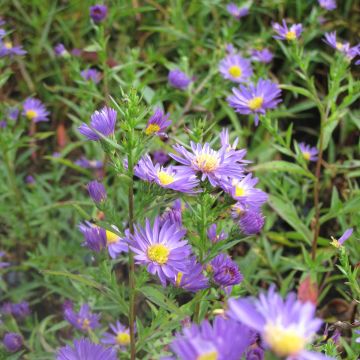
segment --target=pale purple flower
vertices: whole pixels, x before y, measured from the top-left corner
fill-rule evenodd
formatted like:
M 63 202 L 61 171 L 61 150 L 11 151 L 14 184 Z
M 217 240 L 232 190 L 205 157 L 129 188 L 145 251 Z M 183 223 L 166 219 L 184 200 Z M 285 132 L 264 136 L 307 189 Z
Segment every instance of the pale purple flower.
M 135 254 L 134 258 L 137 264 L 146 265 L 148 272 L 158 276 L 163 286 L 166 286 L 167 281 L 175 278 L 178 273 L 187 271 L 187 263 L 186 259 L 190 256 L 191 248 L 187 241 L 182 239 L 187 231 L 181 229 L 175 224 L 168 221 L 160 226 L 160 218 L 156 217 L 152 227 L 148 218 L 146 222 L 145 228 L 136 225 L 134 235 L 130 235 L 130 248 Z
M 176 226 L 182 227 L 182 206 L 181 201 L 182 200 L 179 199 L 175 200 L 171 208 L 166 209 L 166 211 L 161 215 L 160 222 L 161 225 L 165 223 L 166 221 L 170 221 L 172 223 L 178 225 Z
M 154 113 L 149 119 L 146 126 L 145 133 L 147 135 L 162 135 L 166 129 L 171 123 L 171 120 L 168 120 L 170 115 L 169 112 L 165 115 L 162 109 L 158 108 L 157 107 Z
M 48 117 L 49 113 L 46 109 L 45 105 L 39 100 L 35 98 L 28 98 L 24 101 L 23 106 L 23 110 L 22 115 L 23 115 L 28 119 L 36 123 L 39 122 L 45 121 L 49 121 Z
M 16 121 L 18 118 L 20 111 L 18 108 L 14 107 L 10 108 L 9 109 L 7 115 L 7 117 L 9 120 Z
M 0 260 L 0 269 L 5 268 L 10 266 L 10 263 L 8 262 L 1 262 Z M 0 259 L 5 256 L 5 253 L 1 251 L 0 252 Z
M 99 344 L 94 344 L 89 340 L 84 338 L 79 340 L 74 340 L 74 346 L 67 345 L 59 349 L 56 356 L 56 360 L 117 360 L 118 358 L 115 349 L 111 348 L 106 348 Z
M 355 341 L 356 343 L 360 343 L 360 334 L 360 330 L 354 330 L 354 332 L 358 335 L 359 335 L 359 337 L 356 338 Z
M 0 40 L 0 58 L 3 57 L 7 56 L 12 57 L 16 55 L 20 55 L 18 56 L 24 55 L 28 52 L 24 50 L 23 50 L 22 46 L 18 45 L 19 46 L 14 46 L 12 42 L 8 40 Z
M 349 42 L 342 42 L 337 40 L 337 36 L 335 31 L 330 33 L 325 33 L 325 35 L 324 42 L 336 50 L 342 53 L 350 60 L 354 59 L 358 54 L 359 56 L 360 46 L 358 45 L 351 47 Z
M 275 23 L 272 25 L 273 29 L 278 35 L 274 36 L 275 39 L 291 41 L 293 41 L 299 38 L 303 30 L 302 24 L 293 24 L 289 29 L 288 27 L 285 20 L 282 21 L 282 27 L 279 23 Z
M 0 28 L 0 41 L 5 37 L 6 33 L 6 31 L 4 29 Z M 1 26 L 2 26 L 1 22 L 0 25 Z
M 332 240 L 331 244 L 337 248 L 340 248 L 348 238 L 352 235 L 353 231 L 353 228 L 348 228 L 341 237 L 337 240 L 333 237 L 332 238 L 331 236 Z
M 163 165 L 170 160 L 170 158 L 167 153 L 161 150 L 157 150 L 152 153 L 154 163 L 159 163 L 157 164 Z
M 244 115 L 253 114 L 255 115 L 255 125 L 258 125 L 258 118 L 259 114 L 264 115 L 268 109 L 274 109 L 282 101 L 280 97 L 281 91 L 277 84 L 269 80 L 259 79 L 258 84 L 252 84 L 247 87 L 243 85 L 239 85 L 239 88 L 233 88 L 232 90 L 233 94 L 227 98 L 229 105 L 234 108 L 236 112 Z
M 104 107 L 101 111 L 95 111 L 91 116 L 90 126 L 84 123 L 78 128 L 79 132 L 83 135 L 89 140 L 96 141 L 101 139 L 101 135 L 106 137 L 114 134 L 115 130 L 116 120 L 117 116 L 117 112 L 113 109 L 108 107 Z M 102 135 L 97 134 L 99 133 Z
M 249 8 L 247 7 L 239 7 L 234 3 L 229 3 L 226 7 L 227 10 L 229 14 L 233 16 L 234 18 L 239 19 L 249 14 Z
M 64 306 L 64 318 L 73 326 L 77 329 L 81 331 L 87 332 L 96 328 L 100 326 L 99 320 L 101 315 L 91 313 L 90 308 L 88 304 L 83 304 L 81 307 L 79 312 L 77 313 L 74 311 L 72 303 L 66 303 Z
M 218 235 L 217 232 L 217 224 L 215 223 L 209 227 L 207 231 L 207 235 L 210 241 L 214 243 L 225 240 L 228 238 L 228 234 L 223 231 L 220 231 Z
M 275 292 L 275 288 L 271 287 L 266 295 L 263 293 L 259 295 L 259 299 L 248 298 L 230 299 L 228 303 L 229 310 L 228 315 L 232 318 L 249 327 L 259 333 L 264 343 L 268 347 L 279 357 L 285 357 L 289 360 L 294 359 L 301 360 L 330 359 L 322 354 L 308 351 L 306 347 L 312 340 L 321 326 L 322 322 L 320 319 L 315 317 L 316 307 L 310 302 L 303 303 L 296 299 L 296 294 L 290 293 L 284 301 L 279 294 Z
M 129 328 L 128 328 L 123 325 L 118 321 L 117 321 L 115 325 L 111 324 L 110 323 L 110 327 L 112 331 L 112 333 L 108 332 L 104 333 L 103 337 L 101 340 L 102 343 L 108 345 L 112 345 L 118 347 L 123 351 L 126 351 L 127 346 L 130 344 L 130 333 Z
M 229 135 L 228 129 L 224 127 L 220 134 L 220 138 L 221 146 L 225 148 L 227 151 L 232 150 L 236 150 L 239 139 L 236 137 L 233 143 L 234 144 L 230 144 Z
M 87 81 L 91 81 L 96 84 L 97 84 L 100 82 L 102 75 L 99 71 L 93 68 L 89 68 L 91 69 L 86 69 L 80 72 L 81 77 L 85 80 Z
M 106 17 L 108 13 L 108 9 L 106 5 L 97 4 L 95 5 L 90 7 L 90 16 L 96 24 L 104 20 Z
M 64 56 L 66 53 L 67 55 L 67 51 L 64 45 L 65 44 L 59 43 L 54 47 L 54 51 L 57 56 Z
M 82 157 L 75 161 L 74 163 L 79 166 L 88 169 L 101 169 L 104 165 L 102 161 L 96 160 L 90 160 L 83 156 Z
M 224 78 L 238 83 L 242 82 L 246 82 L 251 76 L 253 72 L 252 71 L 251 64 L 249 60 L 243 58 L 239 55 L 235 54 L 232 54 L 225 57 L 219 64 L 219 71 Z
M 192 81 L 185 73 L 178 69 L 174 69 L 169 72 L 168 77 L 168 81 L 171 86 L 182 90 L 185 90 L 189 85 Z
M 337 0 L 318 0 L 319 5 L 323 8 L 330 11 L 336 9 L 337 6 L 336 1 Z
M 239 207 L 238 206 L 237 210 L 240 210 L 238 214 L 239 214 L 239 219 L 238 223 L 241 230 L 245 235 L 254 235 L 260 232 L 262 229 L 264 225 L 265 221 L 264 217 L 260 211 L 261 210 L 246 210 L 242 212 L 241 211 Z
M 303 142 L 302 142 L 298 144 L 300 150 L 303 156 L 303 158 L 307 161 L 316 161 L 317 159 L 318 151 L 316 147 L 312 147 L 309 145 L 308 145 Z
M 7 127 L 7 123 L 6 120 L 1 120 L 0 123 L 0 128 L 2 129 Z
M 13 353 L 19 351 L 23 344 L 23 339 L 21 335 L 20 334 L 11 332 L 12 333 L 6 333 L 3 339 L 3 343 L 6 350 L 9 352 Z
M 100 203 L 106 200 L 107 196 L 107 194 L 104 185 L 95 180 L 88 183 L 87 188 L 90 196 L 95 203 Z
M 255 49 L 251 50 L 251 57 L 253 61 L 257 61 L 263 63 L 270 63 L 273 59 L 274 55 L 273 54 L 268 48 L 265 48 L 261 50 L 257 50 Z
M 232 55 L 236 53 L 235 47 L 231 44 L 226 44 L 226 48 L 225 46 L 226 52 L 230 55 Z

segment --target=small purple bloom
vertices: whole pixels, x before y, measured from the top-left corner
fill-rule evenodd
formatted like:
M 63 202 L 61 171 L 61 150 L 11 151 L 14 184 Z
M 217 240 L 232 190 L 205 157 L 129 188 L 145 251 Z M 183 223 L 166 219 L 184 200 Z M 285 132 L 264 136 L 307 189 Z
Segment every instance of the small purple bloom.
M 242 82 L 246 82 L 251 76 L 253 72 L 252 71 L 251 64 L 249 60 L 243 58 L 239 55 L 235 54 L 232 54 L 227 56 L 220 62 L 219 67 L 219 71 L 224 78 L 238 83 Z
M 233 94 L 227 98 L 229 105 L 234 108 L 236 112 L 244 115 L 253 114 L 255 115 L 255 125 L 258 125 L 258 118 L 259 114 L 264 115 L 268 109 L 274 109 L 282 101 L 280 97 L 281 91 L 278 86 L 278 85 L 269 80 L 260 79 L 256 85 L 252 84 L 247 87 L 243 85 L 239 85 L 239 88 L 233 88 L 232 90 Z
M 2 128 L 2 129 L 7 127 L 7 123 L 6 120 L 1 120 L 0 123 L 0 128 Z
M 31 175 L 27 175 L 25 179 L 26 184 L 31 185 L 35 183 L 35 178 Z
M 236 137 L 233 143 L 234 144 L 230 144 L 229 135 L 228 129 L 224 127 L 220 134 L 220 138 L 221 146 L 225 148 L 227 150 L 225 151 L 236 150 L 239 139 Z
M 182 90 L 185 90 L 192 81 L 185 73 L 178 69 L 174 69 L 169 72 L 168 77 L 168 81 L 171 86 Z
M 169 112 L 165 115 L 162 109 L 158 108 L 157 107 L 154 113 L 150 118 L 147 123 L 146 129 L 145 130 L 145 134 L 148 135 L 162 135 L 166 129 L 171 124 L 171 120 L 168 120 L 170 115 Z
M 288 27 L 285 20 L 282 21 L 282 26 L 278 23 L 274 23 L 272 26 L 274 31 L 279 35 L 273 37 L 276 39 L 281 40 L 293 41 L 299 38 L 303 30 L 302 24 L 296 24 L 292 25 L 289 29 Z
M 22 347 L 23 343 L 23 339 L 21 335 L 17 333 L 6 333 L 3 339 L 3 343 L 7 351 L 12 353 L 16 352 Z
M 127 346 L 130 344 L 130 337 L 129 328 L 123 326 L 118 320 L 115 325 L 111 324 L 110 323 L 110 327 L 113 333 L 108 332 L 104 333 L 103 337 L 101 340 L 102 343 L 108 345 L 113 345 L 119 347 L 122 351 L 126 351 Z
M 90 16 L 96 24 L 100 22 L 106 18 L 108 11 L 108 9 L 106 5 L 102 5 L 98 4 L 97 5 L 91 6 L 90 9 Z
M 158 163 L 159 165 L 163 165 L 170 160 L 170 158 L 167 153 L 161 150 L 157 150 L 152 153 L 154 163 Z
M 251 50 L 251 57 L 253 61 L 257 61 L 263 63 L 270 63 L 273 59 L 274 55 L 273 54 L 268 48 L 265 48 L 261 50 Z
M 239 8 L 235 3 L 229 3 L 226 8 L 229 14 L 233 16 L 234 18 L 239 19 L 249 14 L 249 8 L 247 7 L 243 7 Z
M 12 308 L 11 311 L 12 315 L 16 318 L 21 319 L 25 318 L 30 315 L 31 311 L 30 310 L 29 303 L 26 301 L 22 301 L 22 302 L 14 304 L 12 304 Z
M 331 244 L 337 248 L 340 248 L 348 238 L 352 235 L 353 231 L 353 228 L 348 228 L 341 237 L 337 240 L 331 236 L 332 240 Z
M 95 111 L 91 116 L 90 126 L 84 123 L 78 128 L 79 132 L 83 135 L 87 137 L 88 140 L 97 141 L 101 139 L 101 137 L 98 133 L 106 137 L 114 134 L 115 130 L 116 120 L 117 116 L 117 112 L 113 109 L 108 107 L 104 107 L 101 111 Z
M 338 41 L 337 38 L 336 32 L 332 32 L 330 33 L 325 33 L 325 37 L 324 42 L 336 50 L 342 53 L 350 60 L 351 60 L 356 57 L 359 53 L 360 46 L 358 45 L 351 47 L 349 42 L 345 42 L 345 43 Z
M 245 235 L 254 235 L 260 232 L 264 226 L 265 220 L 262 214 L 259 210 L 247 210 L 240 214 L 240 219 L 238 223 L 241 230 Z
M 83 304 L 80 309 L 78 313 L 75 312 L 71 303 L 64 305 L 64 318 L 73 326 L 77 329 L 81 331 L 87 332 L 91 329 L 92 330 L 100 326 L 99 320 L 101 315 L 91 313 L 90 308 L 88 304 Z
M 20 112 L 18 108 L 14 107 L 10 108 L 9 108 L 7 115 L 7 118 L 13 121 L 16 121 L 18 119 L 19 113 Z
M 134 235 L 130 235 L 130 248 L 135 254 L 134 258 L 137 264 L 146 265 L 149 273 L 158 276 L 164 287 L 169 279 L 174 279 L 179 272 L 186 272 L 187 268 L 187 263 L 186 259 L 190 256 L 191 248 L 187 241 L 182 239 L 187 231 L 181 229 L 175 224 L 168 221 L 160 226 L 160 218 L 156 217 L 152 228 L 150 222 L 147 218 L 145 228 L 136 225 Z
M 67 345 L 59 349 L 56 356 L 56 360 L 117 360 L 116 350 L 112 348 L 106 348 L 99 344 L 94 344 L 89 340 L 84 338 L 79 340 L 74 340 L 74 346 Z
M 24 55 L 28 52 L 27 51 L 23 50 L 22 46 L 14 46 L 12 42 L 8 40 L 2 41 L 1 39 L 0 44 L 0 58 L 3 57 L 7 56 L 12 57 L 16 55 Z
M 298 144 L 300 150 L 302 154 L 304 159 L 307 161 L 316 161 L 317 159 L 318 151 L 316 147 L 311 147 L 311 146 L 306 144 L 303 142 Z
M 101 169 L 104 165 L 102 161 L 96 160 L 90 160 L 83 156 L 82 157 L 75 161 L 74 163 L 79 166 L 88 169 Z
M 59 43 L 54 47 L 54 51 L 57 56 L 64 56 L 66 53 L 67 55 L 67 51 L 64 45 L 65 44 Z
M 360 330 L 354 330 L 354 332 L 358 335 L 359 335 L 359 337 L 356 338 L 355 341 L 356 343 L 360 343 L 360 334 Z
M 207 231 L 207 235 L 210 241 L 214 243 L 225 240 L 228 238 L 228 234 L 223 231 L 221 231 L 218 235 L 217 232 L 217 224 L 214 223 L 209 227 Z
M 90 196 L 95 203 L 100 203 L 106 200 L 107 196 L 107 194 L 104 185 L 95 180 L 96 181 L 91 181 L 87 186 L 88 191 Z
M 230 55 L 232 55 L 236 53 L 235 47 L 231 44 L 227 44 L 225 50 L 226 48 L 226 52 Z
M 336 1 L 337 0 L 318 0 L 319 5 L 323 8 L 330 11 L 336 9 L 337 6 Z
M 24 101 L 23 106 L 23 110 L 22 115 L 26 116 L 26 118 L 30 120 L 36 122 L 34 123 L 45 121 L 49 121 L 48 117 L 49 113 L 46 109 L 45 105 L 39 100 L 35 98 L 28 98 Z
M 102 75 L 99 71 L 93 68 L 90 69 L 82 70 L 80 74 L 83 79 L 87 81 L 91 81 L 95 84 L 97 84 L 100 82 Z

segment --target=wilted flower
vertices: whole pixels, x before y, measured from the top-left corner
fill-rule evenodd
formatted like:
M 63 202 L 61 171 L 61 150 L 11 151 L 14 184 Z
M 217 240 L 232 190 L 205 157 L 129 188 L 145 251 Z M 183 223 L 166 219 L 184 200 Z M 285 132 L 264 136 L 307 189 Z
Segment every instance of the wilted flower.
M 8 40 L 2 41 L 1 39 L 0 41 L 0 58 L 2 57 L 9 56 L 11 57 L 17 55 L 24 55 L 28 52 L 24 50 L 23 50 L 22 46 L 14 46 L 12 42 Z
M 102 74 L 97 70 L 92 68 L 90 69 L 86 69 L 80 72 L 81 77 L 85 80 L 87 81 L 91 81 L 96 84 L 100 82 Z
M 223 78 L 239 83 L 242 82 L 246 82 L 250 78 L 252 74 L 252 70 L 250 61 L 241 57 L 241 56 L 236 54 L 232 54 L 227 56 L 220 62 L 219 66 L 219 70 Z
M 218 235 L 217 232 L 217 224 L 214 223 L 209 227 L 207 231 L 207 235 L 210 241 L 214 243 L 220 241 L 226 240 L 228 238 L 228 234 L 223 231 L 221 231 Z
M 276 31 L 278 35 L 273 37 L 276 39 L 292 41 L 298 39 L 300 36 L 303 30 L 302 24 L 296 24 L 292 25 L 289 29 L 288 27 L 285 20 L 282 21 L 282 26 L 278 23 L 274 23 L 272 26 L 274 30 L 275 31 Z
M 23 110 L 22 114 L 28 118 L 26 119 L 28 119 L 35 122 L 35 123 L 45 121 L 49 121 L 48 117 L 49 113 L 43 103 L 39 100 L 35 98 L 28 98 L 24 101 L 23 106 Z
M 281 91 L 278 86 L 278 85 L 269 80 L 260 79 L 256 85 L 252 84 L 247 87 L 243 85 L 239 85 L 239 88 L 233 88 L 232 90 L 233 94 L 227 98 L 229 105 L 234 108 L 236 112 L 244 115 L 253 114 L 255 115 L 255 125 L 258 125 L 258 114 L 265 114 L 268 109 L 274 109 L 282 101 L 280 97 Z
M 111 324 L 110 323 L 110 327 L 113 333 L 108 332 L 104 333 L 103 337 L 101 340 L 102 343 L 109 345 L 114 345 L 120 347 L 121 350 L 126 350 L 126 348 L 130 343 L 130 339 L 129 328 L 124 327 L 118 320 L 115 325 Z
M 79 132 L 83 135 L 87 137 L 88 140 L 96 141 L 101 139 L 101 137 L 98 133 L 102 134 L 103 136 L 108 137 L 113 134 L 114 134 L 115 128 L 116 123 L 117 113 L 114 109 L 108 107 L 104 107 L 101 111 L 95 111 L 91 116 L 90 126 L 84 123 L 78 128 Z
M 303 156 L 306 161 L 316 161 L 317 159 L 318 151 L 316 147 L 311 147 L 311 146 L 306 144 L 303 142 L 298 144 L 300 150 Z
M 337 0 L 318 0 L 319 5 L 323 8 L 330 11 L 336 9 L 337 6 L 336 1 Z
M 276 293 L 274 287 L 271 287 L 267 294 L 260 294 L 259 299 L 255 300 L 251 298 L 230 299 L 228 303 L 229 307 L 228 315 L 232 318 L 248 326 L 259 333 L 262 339 L 265 343 L 274 353 L 280 357 L 296 358 L 300 360 L 311 359 L 325 359 L 319 354 L 310 352 L 306 350 L 306 346 L 312 339 L 322 324 L 321 320 L 315 317 L 316 308 L 311 302 L 302 303 L 297 300 L 295 293 L 290 293 L 284 301 L 280 295 Z
M 101 315 L 91 313 L 90 308 L 88 304 L 83 304 L 81 307 L 79 312 L 77 314 L 73 309 L 72 303 L 66 303 L 64 306 L 64 318 L 72 325 L 77 329 L 83 331 L 87 332 L 91 329 L 92 330 L 100 326 L 99 320 Z
M 17 333 L 12 333 L 14 332 L 10 333 L 6 333 L 3 339 L 3 343 L 6 350 L 11 353 L 16 352 L 22 347 L 23 343 L 23 339 L 21 335 Z
M 78 340 L 74 340 L 74 346 L 67 345 L 63 347 L 58 351 L 56 356 L 56 360 L 118 360 L 116 350 L 112 348 L 106 348 L 99 344 L 93 344 L 90 340 L 86 339 L 82 339 Z
M 95 203 L 101 203 L 101 202 L 106 200 L 107 196 L 107 194 L 104 185 L 95 180 L 88 183 L 87 188 L 90 196 Z
M 162 165 L 163 165 L 170 160 L 170 158 L 167 153 L 161 150 L 157 150 L 152 153 L 153 159 L 154 162 L 159 164 Z
M 185 73 L 178 69 L 174 69 L 169 72 L 168 77 L 168 81 L 170 85 L 176 88 L 183 90 L 185 90 L 192 81 Z
M 257 61 L 263 63 L 270 63 L 272 60 L 274 56 L 272 52 L 267 48 L 265 48 L 261 50 L 255 50 L 257 49 L 251 50 L 251 56 L 252 60 Z
M 65 44 L 59 43 L 54 47 L 54 51 L 57 56 L 64 56 L 66 53 L 67 55 L 67 51 L 64 45 Z
M 167 279 L 173 279 L 180 272 L 186 272 L 187 268 L 187 263 L 185 260 L 190 256 L 191 248 L 188 244 L 187 240 L 182 240 L 187 231 L 181 229 L 176 225 L 167 220 L 164 224 L 160 225 L 160 218 L 156 217 L 152 228 L 150 222 L 147 218 L 145 228 L 138 225 L 135 229 L 134 235 L 130 235 L 130 248 L 135 254 L 134 258 L 137 264 L 147 265 L 147 271 L 152 274 L 158 276 L 163 286 L 166 286 Z
M 247 210 L 239 214 L 240 219 L 238 223 L 241 230 L 245 235 L 254 235 L 260 232 L 264 225 L 265 221 L 265 220 L 262 214 L 259 210 Z
M 157 108 L 154 113 L 150 118 L 147 123 L 146 129 L 145 130 L 145 134 L 148 135 L 159 135 L 163 134 L 166 129 L 171 123 L 172 122 L 168 120 L 170 115 L 169 112 L 165 115 L 162 109 L 158 108 Z
M 247 7 L 243 7 L 239 8 L 235 3 L 229 3 L 226 8 L 229 14 L 230 14 L 237 19 L 239 19 L 249 14 L 249 8 Z
M 347 239 L 351 236 L 353 232 L 353 228 L 348 228 L 341 237 L 337 240 L 333 237 L 331 237 L 332 241 L 331 244 L 337 248 L 340 248 Z
M 106 5 L 102 5 L 98 4 L 97 5 L 91 6 L 90 9 L 90 16 L 93 20 L 94 22 L 98 23 L 105 19 L 107 15 L 108 11 L 108 9 Z

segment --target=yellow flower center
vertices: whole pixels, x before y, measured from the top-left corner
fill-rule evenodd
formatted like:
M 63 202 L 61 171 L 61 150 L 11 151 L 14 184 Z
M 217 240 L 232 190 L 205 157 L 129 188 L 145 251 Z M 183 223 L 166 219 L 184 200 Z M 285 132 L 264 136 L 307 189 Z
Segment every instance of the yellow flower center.
M 34 110 L 27 110 L 26 113 L 26 117 L 30 120 L 31 120 L 38 116 L 37 112 Z
M 130 335 L 128 333 L 122 332 L 117 334 L 116 339 L 117 344 L 122 345 L 128 345 L 130 342 Z
M 160 265 L 167 263 L 170 251 L 167 247 L 162 244 L 154 244 L 149 247 L 147 251 L 147 255 L 150 260 Z
M 162 185 L 168 185 L 174 182 L 175 178 L 169 174 L 163 171 L 159 171 L 157 175 L 159 180 Z
M 112 244 L 117 242 L 119 237 L 118 235 L 108 230 L 106 230 L 106 235 L 107 245 Z
M 309 152 L 305 151 L 304 153 L 303 151 L 303 155 L 304 159 L 308 161 L 308 159 L 309 161 L 311 156 Z
M 232 210 L 236 212 L 236 214 L 240 215 L 239 216 L 243 214 L 244 212 L 240 207 L 233 205 L 232 208 Z
M 332 240 L 331 245 L 332 245 L 337 248 L 340 248 L 341 246 L 341 245 L 338 240 L 333 237 L 331 237 Z
M 4 47 L 7 49 L 11 49 L 13 46 L 12 42 L 10 41 L 5 41 L 4 43 Z
M 336 42 L 336 49 L 341 50 L 342 50 L 343 46 L 344 45 L 340 42 Z
M 177 287 L 179 287 L 184 274 L 182 272 L 178 272 L 177 276 L 176 277 L 176 281 L 175 283 Z
M 90 321 L 88 319 L 84 319 L 82 322 L 81 326 L 84 330 L 88 330 L 90 327 Z M 80 322 L 81 322 L 80 318 L 79 321 Z
M 215 351 L 210 351 L 212 352 L 208 352 L 204 354 L 199 355 L 196 359 L 197 360 L 217 360 L 218 358 L 218 353 Z
M 156 124 L 149 124 L 146 129 L 145 132 L 146 135 L 151 135 L 158 132 L 160 130 L 160 126 Z
M 241 76 L 242 74 L 242 69 L 238 66 L 236 65 L 234 65 L 230 67 L 228 71 L 231 76 L 235 78 L 237 78 Z
M 249 100 L 248 104 L 249 108 L 253 111 L 260 109 L 262 105 L 264 100 L 263 97 L 256 97 L 250 100 Z
M 196 166 L 204 172 L 211 172 L 217 169 L 219 162 L 218 158 L 216 156 L 208 154 L 199 154 L 193 161 L 194 165 Z
M 211 264 L 207 264 L 206 266 L 206 270 L 208 273 L 212 273 L 213 271 L 213 266 Z
M 307 341 L 304 337 L 297 333 L 295 329 L 286 329 L 280 326 L 270 324 L 265 326 L 265 331 L 264 338 L 267 343 L 275 353 L 279 356 L 286 356 L 295 355 L 304 349 Z
M 235 188 L 235 195 L 236 197 L 240 197 L 245 196 L 246 192 L 245 189 L 240 186 L 236 185 Z
M 292 40 L 296 39 L 296 35 L 295 31 L 288 31 L 285 36 L 288 41 L 292 41 Z

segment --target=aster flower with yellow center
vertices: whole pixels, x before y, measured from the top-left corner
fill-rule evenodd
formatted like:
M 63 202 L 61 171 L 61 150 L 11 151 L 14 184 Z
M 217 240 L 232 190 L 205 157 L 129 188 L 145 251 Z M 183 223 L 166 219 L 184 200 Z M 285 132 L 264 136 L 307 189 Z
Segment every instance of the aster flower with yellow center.
M 77 314 L 74 310 L 71 302 L 67 302 L 64 306 L 64 318 L 72 325 L 79 330 L 87 332 L 96 328 L 100 326 L 99 320 L 101 315 L 91 313 L 90 308 L 88 304 L 83 304 Z
M 19 45 L 15 46 L 10 40 L 6 40 L 2 41 L 1 38 L 3 34 L 4 37 L 5 33 L 0 33 L 0 58 L 7 56 L 12 57 L 16 55 L 20 55 L 18 56 L 25 55 L 27 52 Z M 1 28 L 0 31 L 2 30 Z
M 100 341 L 104 344 L 111 345 L 120 348 L 120 350 L 125 351 L 130 343 L 130 335 L 129 328 L 128 328 L 123 325 L 118 321 L 117 320 L 116 324 L 110 324 L 110 327 L 112 332 L 113 333 L 109 332 L 104 333 L 103 337 Z
M 348 228 L 344 233 L 338 240 L 333 237 L 331 237 L 332 240 L 331 245 L 332 245 L 337 248 L 340 248 L 347 239 L 351 236 L 353 232 L 353 228 Z
M 343 54 L 350 60 L 354 59 L 356 56 L 360 55 L 360 46 L 358 45 L 351 47 L 349 42 L 344 42 L 344 43 L 338 40 L 337 41 L 337 37 L 336 32 L 332 32 L 328 33 L 325 33 L 325 36 L 323 40 L 329 46 Z
M 241 57 L 240 55 L 234 54 L 230 54 L 221 61 L 219 65 L 219 71 L 224 78 L 238 83 L 245 82 L 250 78 L 252 74 L 252 70 L 250 61 Z
M 316 308 L 311 302 L 303 303 L 296 299 L 295 293 L 290 293 L 284 301 L 272 286 L 267 294 L 261 293 L 258 300 L 250 298 L 230 299 L 228 303 L 229 307 L 228 315 L 233 319 L 236 320 L 258 332 L 264 342 L 277 356 L 289 359 L 308 360 L 324 359 L 330 359 L 319 353 L 307 351 L 306 347 L 312 340 L 321 326 L 322 321 L 315 317 Z
M 49 121 L 48 117 L 49 113 L 44 105 L 40 100 L 33 98 L 28 98 L 24 101 L 23 106 L 23 111 L 22 113 L 27 119 L 32 121 L 36 123 L 36 122 Z
M 302 142 L 298 144 L 299 150 L 300 150 L 302 154 L 304 159 L 307 161 L 316 161 L 317 159 L 318 151 L 316 147 L 311 147 L 311 146 L 306 144 L 303 142 Z
M 288 27 L 285 20 L 283 20 L 281 25 L 278 23 L 274 23 L 272 26 L 274 30 L 278 35 L 274 36 L 275 39 L 282 40 L 293 41 L 299 38 L 303 30 L 302 24 L 296 24 L 292 25 L 289 29 Z
M 179 272 L 187 273 L 187 261 L 184 261 L 190 256 L 191 248 L 188 244 L 187 240 L 183 240 L 186 231 L 180 228 L 175 224 L 168 221 L 161 224 L 161 220 L 158 216 L 151 227 L 150 220 L 146 220 L 145 228 L 136 225 L 134 235 L 129 234 L 130 240 L 129 242 L 131 251 L 135 253 L 134 257 L 137 264 L 146 265 L 149 273 L 158 276 L 163 286 L 166 286 L 167 281 L 174 279 Z
M 145 134 L 150 136 L 151 135 L 160 135 L 164 134 L 165 129 L 171 124 L 171 120 L 168 120 L 170 115 L 171 114 L 164 114 L 163 110 L 159 108 L 157 108 L 154 113 L 150 118 L 147 123 L 145 130 Z

